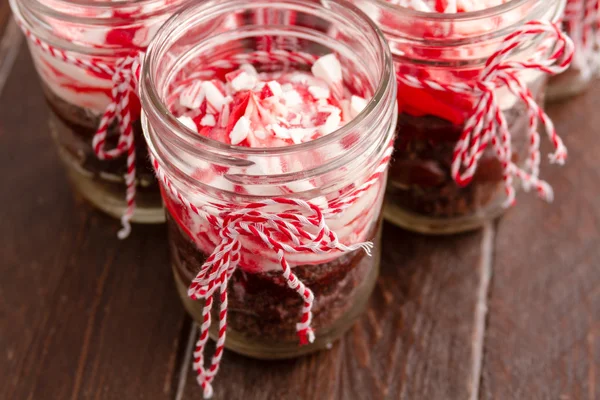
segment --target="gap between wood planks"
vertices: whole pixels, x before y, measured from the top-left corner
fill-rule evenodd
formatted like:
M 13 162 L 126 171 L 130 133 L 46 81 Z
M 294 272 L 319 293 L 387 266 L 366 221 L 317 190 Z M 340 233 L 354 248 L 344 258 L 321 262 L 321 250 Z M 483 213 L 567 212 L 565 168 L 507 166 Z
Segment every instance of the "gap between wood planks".
M 198 333 L 197 326 L 194 322 L 192 322 L 190 332 L 188 338 L 184 355 L 179 371 L 179 377 L 175 400 L 183 400 L 184 392 L 188 375 L 188 370 L 191 366 L 192 356 L 196 339 Z
M 482 377 L 482 373 L 485 356 L 485 339 L 488 317 L 488 306 L 493 269 L 494 244 L 497 227 L 495 221 L 488 221 L 484 226 L 482 230 L 481 251 L 481 256 L 476 273 L 480 276 L 477 288 L 474 316 L 471 359 L 471 376 L 468 382 L 468 386 L 469 400 L 478 400 L 480 397 L 480 388 Z M 184 400 L 185 390 L 188 373 L 188 369 L 191 368 L 191 363 L 193 351 L 197 334 L 197 325 L 192 323 L 182 363 L 179 369 L 179 377 L 175 400 Z
M 493 253 L 496 228 L 494 221 L 489 221 L 484 225 L 481 246 L 481 259 L 479 265 L 479 282 L 477 292 L 474 316 L 474 328 L 472 342 L 472 362 L 471 379 L 469 385 L 469 400 L 478 400 L 482 375 L 482 368 L 484 360 L 485 340 L 487 321 L 488 302 L 490 294 L 490 287 L 493 271 Z
M 12 18 L 11 16 L 3 32 L 0 32 L 1 37 L 0 42 L 0 96 L 2 92 L 9 75 L 15 63 L 17 55 L 20 49 L 23 37 L 18 26 Z

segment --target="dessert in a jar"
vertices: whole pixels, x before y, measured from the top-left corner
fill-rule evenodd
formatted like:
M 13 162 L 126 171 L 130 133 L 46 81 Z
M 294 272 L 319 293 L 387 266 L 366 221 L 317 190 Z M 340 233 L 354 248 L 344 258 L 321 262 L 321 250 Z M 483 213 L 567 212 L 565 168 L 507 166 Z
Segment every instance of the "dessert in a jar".
M 572 64 L 568 70 L 550 79 L 547 94 L 548 101 L 561 100 L 580 93 L 589 87 L 591 82 L 598 76 L 600 65 L 600 34 L 599 30 L 600 16 L 599 2 L 595 0 L 567 0 L 563 21 L 563 28 L 575 44 L 575 52 Z
M 459 0 L 371 1 L 355 0 L 355 4 L 365 11 L 379 26 L 388 40 L 393 55 L 398 83 L 397 95 L 399 112 L 394 156 L 391 164 L 384 214 L 390 222 L 414 231 L 435 234 L 447 234 L 476 229 L 489 220 L 502 214 L 514 201 L 516 185 L 535 191 L 548 200 L 552 199 L 552 191 L 548 184 L 538 178 L 540 160 L 539 145 L 544 126 L 554 148 L 551 161 L 562 163 L 566 157 L 566 150 L 549 119 L 540 107 L 543 102 L 547 75 L 564 71 L 572 58 L 572 44 L 555 23 L 563 12 L 564 0 L 507 0 L 463 1 Z
M 115 217 L 123 218 L 126 226 L 128 221 L 152 223 L 165 221 L 158 185 L 149 161 L 139 122 L 140 107 L 133 78 L 137 55 L 145 49 L 155 32 L 186 0 L 157 0 L 98 2 L 85 2 L 69 0 L 11 0 L 10 4 L 16 19 L 26 35 L 33 60 L 41 79 L 42 88 L 50 108 L 50 131 L 74 188 L 87 200 L 101 210 Z
M 267 359 L 289 358 L 326 347 L 348 329 L 363 310 L 376 281 L 380 256 L 381 211 L 397 116 L 395 82 L 391 54 L 381 33 L 365 15 L 346 2 L 328 1 L 326 8 L 319 2 L 287 0 L 260 3 L 236 0 L 201 4 L 185 9 L 164 25 L 148 49 L 141 79 L 142 125 L 165 202 L 174 277 L 185 307 L 201 327 L 194 366 L 207 396 L 224 347 L 249 356 Z M 203 348 L 210 334 L 218 343 L 211 363 L 205 362 Z M 226 21 L 211 28 L 211 21 Z

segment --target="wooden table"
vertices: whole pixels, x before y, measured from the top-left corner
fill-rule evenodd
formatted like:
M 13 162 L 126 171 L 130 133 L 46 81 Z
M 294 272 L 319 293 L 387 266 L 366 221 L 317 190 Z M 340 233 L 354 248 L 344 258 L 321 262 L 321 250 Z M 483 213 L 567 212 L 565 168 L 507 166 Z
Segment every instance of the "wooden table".
M 215 387 L 217 399 L 562 399 L 600 399 L 600 207 L 600 111 L 600 83 L 583 96 L 549 108 L 571 152 L 566 168 L 546 167 L 544 173 L 557 192 L 554 205 L 546 205 L 529 195 L 519 196 L 519 205 L 498 221 L 478 232 L 452 237 L 424 237 L 387 225 L 381 275 L 367 312 L 347 335 L 330 350 L 296 360 L 275 363 L 259 362 L 227 352 Z M 0 277 L 0 399 L 201 399 L 188 358 L 196 330 L 180 304 L 172 280 L 163 226 L 138 226 L 127 242 L 116 239 L 118 224 L 73 197 L 46 128 L 47 109 L 25 44 L 15 25 L 8 23 L 6 1 L 0 1 L 0 162 L 3 184 L 0 193 Z

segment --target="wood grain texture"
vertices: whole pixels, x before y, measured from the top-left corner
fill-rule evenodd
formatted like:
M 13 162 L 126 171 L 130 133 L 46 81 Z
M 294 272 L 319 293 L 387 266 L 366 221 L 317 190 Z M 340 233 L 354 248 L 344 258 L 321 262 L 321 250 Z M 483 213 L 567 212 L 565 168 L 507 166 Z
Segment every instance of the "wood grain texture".
M 554 205 L 544 205 L 531 196 L 520 196 L 518 206 L 498 223 L 493 281 L 489 308 L 489 321 L 485 343 L 484 369 L 481 399 L 600 399 L 600 248 L 599 244 L 600 232 L 600 139 L 600 115 L 597 111 L 600 86 L 597 82 L 586 95 L 550 107 L 550 112 L 569 149 L 569 159 L 564 168 L 548 167 L 543 172 L 555 189 L 556 194 Z
M 74 200 L 47 130 L 47 111 L 35 73 L 24 45 L 0 98 L 0 168 L 5 189 L 0 191 L 0 217 L 2 233 L 0 276 L 0 399 L 171 399 L 178 371 L 180 332 L 189 332 L 189 322 L 179 302 L 170 273 L 164 226 L 137 226 L 134 235 L 127 242 L 117 240 L 118 222 L 97 213 L 84 204 Z
M 219 375 L 215 383 L 215 399 L 418 399 L 468 399 L 471 388 L 472 337 L 474 330 L 476 296 L 479 279 L 482 235 L 478 233 L 451 238 L 435 238 L 413 235 L 387 224 L 384 228 L 384 253 L 379 280 L 367 312 L 355 327 L 328 351 L 285 362 L 261 362 L 226 352 Z M 197 399 L 201 394 L 188 363 L 189 375 L 183 399 Z

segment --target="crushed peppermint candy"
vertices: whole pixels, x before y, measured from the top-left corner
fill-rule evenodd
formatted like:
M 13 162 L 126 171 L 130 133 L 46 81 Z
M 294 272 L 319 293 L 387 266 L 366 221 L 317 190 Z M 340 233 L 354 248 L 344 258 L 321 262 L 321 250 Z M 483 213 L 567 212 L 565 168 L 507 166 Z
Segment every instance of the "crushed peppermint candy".
M 344 85 L 342 67 L 337 57 L 333 53 L 317 58 L 309 73 L 297 70 L 283 73 L 259 72 L 250 64 L 242 64 L 238 69 L 225 74 L 223 79 L 197 80 L 190 83 L 181 91 L 175 108 L 179 120 L 184 126 L 201 135 L 232 145 L 250 147 L 279 147 L 307 142 L 332 133 L 357 116 L 368 105 L 368 99 L 352 94 Z

